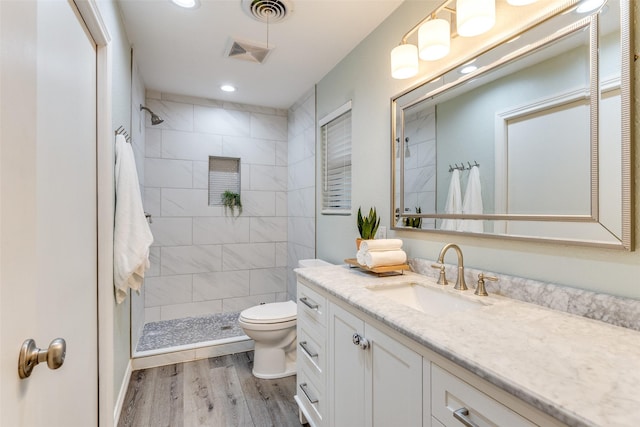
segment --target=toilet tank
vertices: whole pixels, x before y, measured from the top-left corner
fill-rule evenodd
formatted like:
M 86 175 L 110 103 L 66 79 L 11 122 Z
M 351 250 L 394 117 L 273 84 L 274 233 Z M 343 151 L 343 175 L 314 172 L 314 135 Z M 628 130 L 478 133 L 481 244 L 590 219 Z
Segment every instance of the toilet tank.
M 327 266 L 334 265 L 330 263 L 320 259 L 303 259 L 298 261 L 298 268 L 314 267 Z

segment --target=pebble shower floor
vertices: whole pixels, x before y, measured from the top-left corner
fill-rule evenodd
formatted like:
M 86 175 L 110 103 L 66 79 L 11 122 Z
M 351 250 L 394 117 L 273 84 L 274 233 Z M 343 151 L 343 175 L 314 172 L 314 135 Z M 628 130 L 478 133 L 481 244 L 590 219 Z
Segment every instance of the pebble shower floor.
M 242 336 L 244 333 L 238 323 L 239 313 L 221 313 L 203 317 L 193 317 L 145 323 L 143 332 L 136 349 L 137 352 L 147 351 L 217 340 Z

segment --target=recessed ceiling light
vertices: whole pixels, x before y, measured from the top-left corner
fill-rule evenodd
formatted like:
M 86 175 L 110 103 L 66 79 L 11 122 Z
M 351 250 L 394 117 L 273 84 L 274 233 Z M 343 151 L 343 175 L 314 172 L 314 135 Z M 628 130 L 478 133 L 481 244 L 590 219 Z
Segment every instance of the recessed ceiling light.
M 468 74 L 478 69 L 478 67 L 473 65 L 470 65 L 463 67 L 460 71 L 461 74 Z
M 579 13 L 587 13 L 592 11 L 602 6 L 605 2 L 605 0 L 584 0 L 578 7 L 576 10 Z
M 236 91 L 236 89 L 235 87 L 231 85 L 226 84 L 221 86 L 220 85 L 220 89 L 225 92 L 232 92 Z
M 170 0 L 171 2 L 180 7 L 189 9 L 193 9 L 199 7 L 200 3 L 199 0 Z

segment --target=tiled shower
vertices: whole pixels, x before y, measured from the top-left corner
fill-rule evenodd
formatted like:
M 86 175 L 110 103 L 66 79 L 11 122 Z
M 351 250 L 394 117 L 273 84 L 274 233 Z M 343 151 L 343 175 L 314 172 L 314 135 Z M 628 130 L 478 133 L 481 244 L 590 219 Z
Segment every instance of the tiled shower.
M 299 258 L 315 258 L 315 94 L 313 88 L 288 110 L 235 104 L 219 101 L 147 91 L 145 105 L 165 120 L 156 127 L 145 121 L 144 174 L 141 178 L 145 210 L 151 214 L 154 240 L 150 255 L 151 267 L 146 275 L 142 303 L 133 304 L 132 325 L 145 325 L 144 330 L 154 334 L 169 327 L 179 339 L 174 345 L 182 344 L 180 337 L 208 341 L 218 339 L 213 331 L 222 329 L 222 337 L 227 338 L 239 312 L 253 305 L 295 298 L 295 276 L 293 272 Z M 240 159 L 240 190 L 243 208 L 241 215 L 233 214 L 222 206 L 209 204 L 209 156 Z M 158 337 L 163 346 L 172 346 L 172 338 Z M 195 331 L 204 327 L 205 333 Z

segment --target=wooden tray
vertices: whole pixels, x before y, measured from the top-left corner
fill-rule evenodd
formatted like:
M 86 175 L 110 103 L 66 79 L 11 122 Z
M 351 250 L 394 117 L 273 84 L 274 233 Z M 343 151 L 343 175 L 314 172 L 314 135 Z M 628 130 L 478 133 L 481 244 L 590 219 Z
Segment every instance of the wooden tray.
M 383 266 L 370 268 L 365 265 L 362 265 L 358 263 L 356 258 L 348 258 L 343 261 L 352 267 L 357 267 L 362 269 L 366 271 L 372 272 L 378 274 L 387 274 L 391 273 L 402 274 L 404 270 L 409 270 L 410 268 L 408 264 L 403 264 L 387 266 Z

